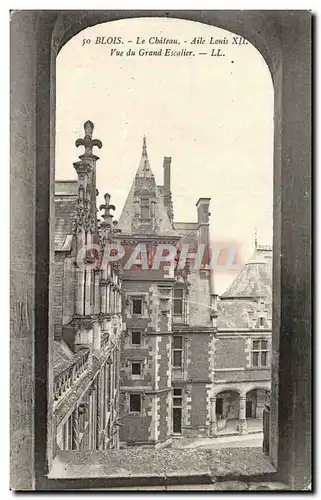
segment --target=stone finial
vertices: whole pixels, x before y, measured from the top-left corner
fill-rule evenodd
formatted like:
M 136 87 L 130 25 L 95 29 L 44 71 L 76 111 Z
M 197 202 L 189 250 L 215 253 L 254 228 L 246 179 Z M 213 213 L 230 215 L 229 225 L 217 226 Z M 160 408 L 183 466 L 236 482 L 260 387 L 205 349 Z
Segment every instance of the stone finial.
M 146 137 L 144 134 L 143 141 L 142 154 L 143 156 L 147 156 L 147 148 L 146 141 Z
M 118 227 L 118 222 L 119 221 L 115 220 L 113 222 L 113 234 L 121 233 L 123 231 L 119 228 Z
M 84 128 L 85 134 L 84 138 L 78 138 L 75 143 L 76 147 L 83 146 L 85 147 L 85 156 L 94 156 L 93 153 L 93 147 L 96 146 L 100 149 L 101 147 L 102 149 L 102 142 L 98 139 L 92 139 L 92 136 L 94 128 L 94 124 L 90 121 L 89 120 L 84 123 Z
M 110 214 L 110 210 L 115 210 L 116 208 L 114 205 L 110 204 L 110 201 L 111 197 L 109 193 L 106 193 L 104 196 L 105 204 L 101 205 L 100 204 L 99 210 L 104 210 L 104 212 L 102 215 L 103 219 L 106 221 L 110 218 L 114 217 L 112 216 L 114 215 Z

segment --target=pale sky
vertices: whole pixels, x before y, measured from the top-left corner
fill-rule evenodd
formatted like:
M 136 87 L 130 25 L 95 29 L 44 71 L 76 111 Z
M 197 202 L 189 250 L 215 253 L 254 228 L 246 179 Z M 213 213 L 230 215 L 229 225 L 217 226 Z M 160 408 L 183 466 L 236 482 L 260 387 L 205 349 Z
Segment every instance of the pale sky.
M 273 85 L 267 65 L 257 49 L 251 45 L 232 45 L 233 33 L 198 23 L 175 19 L 143 18 L 110 22 L 86 29 L 70 40 L 63 48 L 57 58 L 57 98 L 56 179 L 77 179 L 73 164 L 84 149 L 75 147 L 75 139 L 84 136 L 83 123 L 90 119 L 95 125 L 94 136 L 102 141 L 103 149 L 93 151 L 101 158 L 97 163 L 97 187 L 100 193 L 100 202 L 104 193 L 109 192 L 116 207 L 115 220 L 119 217 L 140 160 L 143 135 L 147 136 L 147 149 L 152 170 L 158 184 L 163 184 L 163 156 L 172 156 L 172 190 L 175 221 L 197 221 L 196 205 L 199 197 L 211 197 L 211 242 L 233 241 L 241 247 L 242 258 L 247 260 L 254 251 L 254 232 L 257 227 L 259 244 L 272 244 L 273 164 Z M 139 48 L 151 50 L 182 49 L 193 50 L 196 55 L 191 57 L 138 56 Z M 235 277 L 235 271 L 215 271 L 216 291 L 221 294 Z M 148 43 L 148 39 L 155 36 L 179 40 L 181 45 L 153 45 Z M 120 45 L 95 44 L 96 36 L 114 37 L 119 35 L 124 43 Z M 210 37 L 230 40 L 227 45 L 209 45 Z M 211 50 L 220 47 L 225 57 L 210 57 Z M 196 45 L 190 43 L 194 37 L 204 37 L 206 44 Z M 124 56 L 111 55 L 111 48 L 125 51 Z M 135 45 L 137 36 L 147 40 L 145 45 Z M 125 56 L 129 48 L 136 50 L 136 56 Z M 91 39 L 91 43 L 83 45 L 83 39 Z

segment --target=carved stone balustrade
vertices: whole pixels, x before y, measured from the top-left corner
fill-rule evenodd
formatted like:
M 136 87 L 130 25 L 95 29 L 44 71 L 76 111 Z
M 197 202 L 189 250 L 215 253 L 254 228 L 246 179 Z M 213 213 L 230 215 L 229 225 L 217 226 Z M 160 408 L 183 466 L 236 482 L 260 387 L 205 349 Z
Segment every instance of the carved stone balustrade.
M 65 364 L 64 361 L 56 367 L 54 378 L 54 398 L 55 402 L 58 402 L 78 381 L 83 374 L 88 370 L 89 366 L 89 350 L 84 349 L 75 355 L 75 356 L 70 362 L 66 362 L 67 366 L 61 366 Z

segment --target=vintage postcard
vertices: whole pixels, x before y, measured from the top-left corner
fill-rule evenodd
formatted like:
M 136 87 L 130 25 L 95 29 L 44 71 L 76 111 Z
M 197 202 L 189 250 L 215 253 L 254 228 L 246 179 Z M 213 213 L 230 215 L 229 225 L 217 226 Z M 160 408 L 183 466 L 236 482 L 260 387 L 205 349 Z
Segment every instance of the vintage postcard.
M 311 119 L 311 13 L 307 11 L 114 11 L 30 11 L 13 11 L 11 18 L 11 489 L 16 490 L 231 490 L 311 490 L 311 238 L 310 233 Z

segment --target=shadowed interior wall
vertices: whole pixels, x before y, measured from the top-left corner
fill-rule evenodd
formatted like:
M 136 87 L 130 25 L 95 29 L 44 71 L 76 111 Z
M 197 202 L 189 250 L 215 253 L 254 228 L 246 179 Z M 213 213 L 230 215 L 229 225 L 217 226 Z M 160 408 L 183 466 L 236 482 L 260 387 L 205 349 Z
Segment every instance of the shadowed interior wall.
M 89 26 L 115 19 L 139 16 L 168 16 L 212 24 L 243 36 L 259 49 L 269 66 L 273 77 L 275 92 L 274 204 L 273 336 L 271 456 L 282 480 L 300 488 L 309 481 L 311 469 L 311 189 L 311 14 L 307 11 L 147 11 L 132 12 L 121 11 L 15 11 L 11 20 L 11 107 L 12 127 L 21 127 L 17 133 L 23 140 L 16 143 L 11 136 L 12 183 L 19 199 L 11 197 L 11 248 L 18 246 L 11 252 L 11 372 L 15 375 L 11 380 L 11 486 L 15 489 L 30 489 L 34 486 L 50 490 L 50 481 L 45 477 L 51 462 L 50 410 L 52 391 L 47 391 L 51 381 L 47 371 L 53 330 L 50 306 L 49 268 L 53 258 L 49 245 L 51 224 L 53 220 L 55 105 L 55 59 L 57 51 L 75 34 Z M 35 311 L 34 321 L 30 312 L 29 323 L 20 311 L 27 303 L 30 311 Z M 37 424 L 37 433 L 33 429 L 34 410 Z M 21 154 L 24 144 L 28 145 L 28 152 Z M 31 436 L 36 435 L 34 449 Z M 30 105 L 26 119 L 23 115 Z

